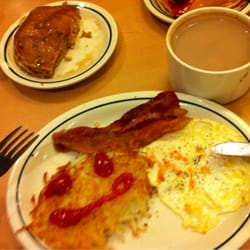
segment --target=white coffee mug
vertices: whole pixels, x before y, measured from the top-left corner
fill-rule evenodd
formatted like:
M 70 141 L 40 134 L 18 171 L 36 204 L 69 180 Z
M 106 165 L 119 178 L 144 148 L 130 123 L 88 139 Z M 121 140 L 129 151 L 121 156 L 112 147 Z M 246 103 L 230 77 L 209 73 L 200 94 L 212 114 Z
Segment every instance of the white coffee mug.
M 250 84 L 250 32 L 250 17 L 238 11 L 232 9 L 220 7 L 205 7 L 190 11 L 179 17 L 171 25 L 166 36 L 166 41 L 168 56 L 169 78 L 171 84 L 174 90 L 205 98 L 210 99 L 223 104 L 230 102 L 238 98 L 248 91 Z M 246 42 L 244 39 L 244 51 L 240 52 L 247 55 L 243 64 L 227 69 L 208 69 L 202 66 L 191 65 L 191 64 L 183 59 L 182 55 L 177 55 L 174 45 L 176 37 L 180 40 L 183 32 L 189 32 L 188 28 L 194 25 L 199 25 L 206 18 L 215 18 L 217 17 L 238 22 L 243 25 L 245 31 L 244 36 L 246 35 Z M 202 60 L 202 64 L 206 64 L 207 58 L 213 53 L 208 53 Z M 209 41 L 212 37 L 208 34 L 204 40 Z M 242 49 L 243 44 L 236 44 L 236 47 Z M 197 37 L 201 34 L 203 35 L 201 31 L 197 31 Z M 190 54 L 189 56 L 193 57 L 192 50 L 189 50 Z M 218 24 L 218 30 L 218 34 L 220 26 Z M 228 26 L 229 30 L 232 26 Z

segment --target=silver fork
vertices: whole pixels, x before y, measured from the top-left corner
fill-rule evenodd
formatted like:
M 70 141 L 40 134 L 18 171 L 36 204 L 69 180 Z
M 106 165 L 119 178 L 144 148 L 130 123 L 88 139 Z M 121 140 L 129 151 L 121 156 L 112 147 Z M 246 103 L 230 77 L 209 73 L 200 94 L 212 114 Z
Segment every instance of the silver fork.
M 22 126 L 19 126 L 11 132 L 1 141 L 0 142 L 0 176 L 4 175 L 10 168 L 14 163 L 28 148 L 36 139 L 39 135 L 32 136 L 34 135 L 33 131 L 28 134 L 27 135 L 28 129 L 26 129 L 21 132 L 21 130 Z M 17 133 L 20 132 L 19 134 Z

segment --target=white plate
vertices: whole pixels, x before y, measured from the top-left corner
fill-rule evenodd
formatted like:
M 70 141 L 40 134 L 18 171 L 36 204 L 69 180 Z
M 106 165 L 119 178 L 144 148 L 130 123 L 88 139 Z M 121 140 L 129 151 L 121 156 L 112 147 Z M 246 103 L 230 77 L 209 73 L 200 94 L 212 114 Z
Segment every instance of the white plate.
M 102 98 L 81 105 L 63 114 L 44 127 L 39 133 L 39 137 L 34 144 L 16 163 L 12 170 L 11 176 L 9 180 L 7 194 L 7 209 L 10 222 L 14 232 L 26 225 L 30 222 L 30 213 L 32 206 L 30 199 L 34 193 L 37 196 L 43 185 L 43 175 L 46 170 L 51 175 L 59 165 L 63 165 L 74 157 L 76 153 L 59 153 L 54 150 L 52 143 L 51 136 L 55 131 L 64 128 L 69 128 L 82 125 L 93 126 L 98 122 L 103 126 L 118 118 L 129 109 L 146 101 L 155 96 L 159 92 L 153 91 L 146 92 L 134 92 L 121 94 Z M 250 226 L 250 206 L 245 207 L 236 212 L 229 214 L 222 218 L 221 224 L 207 234 L 203 235 L 184 230 L 178 217 L 171 212 L 156 199 L 153 203 L 152 207 L 153 215 L 158 214 L 150 219 L 148 231 L 144 233 L 138 238 L 133 238 L 129 234 L 125 236 L 125 243 L 114 243 L 114 249 L 188 249 L 211 249 L 226 248 L 235 249 L 243 244 L 249 238 Z M 231 126 L 244 136 L 247 141 L 250 141 L 250 130 L 248 125 L 233 113 L 223 107 L 208 101 L 187 95 L 183 94 L 178 94 L 182 106 L 188 110 L 191 117 L 207 117 L 227 124 Z M 26 230 L 22 230 L 17 236 L 22 245 L 28 249 L 35 249 L 44 247 L 40 241 L 36 240 L 32 233 Z
M 165 22 L 170 24 L 174 22 L 176 18 L 175 18 L 170 15 L 165 11 L 159 8 L 159 6 L 157 5 L 155 0 L 144 0 L 144 2 L 149 11 L 156 17 Z M 241 12 L 246 14 L 247 13 L 250 11 L 250 3 L 248 3 L 241 11 Z
M 62 61 L 57 68 L 53 77 L 49 79 L 43 79 L 30 76 L 23 71 L 16 65 L 13 55 L 13 38 L 15 33 L 18 28 L 23 17 L 19 18 L 16 22 L 11 25 L 2 38 L 0 46 L 0 64 L 6 75 L 19 84 L 38 89 L 52 89 L 64 87 L 74 84 L 85 79 L 93 74 L 101 68 L 108 60 L 112 54 L 117 44 L 118 34 L 117 26 L 111 14 L 101 7 L 91 3 L 76 1 L 67 1 L 68 5 L 73 5 L 79 8 L 82 17 L 80 25 L 80 31 L 74 47 L 68 52 L 72 60 L 68 61 Z M 92 33 L 92 38 L 79 38 L 83 31 Z M 48 5 L 53 6 L 62 5 L 65 1 L 49 3 Z

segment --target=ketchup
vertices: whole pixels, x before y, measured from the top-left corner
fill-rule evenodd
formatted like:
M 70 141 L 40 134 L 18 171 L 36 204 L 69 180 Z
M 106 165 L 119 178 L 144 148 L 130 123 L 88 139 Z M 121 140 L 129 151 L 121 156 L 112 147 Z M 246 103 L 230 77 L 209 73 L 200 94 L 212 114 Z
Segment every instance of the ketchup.
M 92 210 L 101 206 L 106 202 L 108 202 L 123 194 L 129 190 L 132 186 L 134 181 L 134 177 L 131 173 L 125 172 L 120 175 L 114 180 L 110 194 L 105 195 L 83 207 L 72 209 L 60 208 L 55 210 L 50 214 L 49 218 L 50 222 L 59 226 L 60 227 L 66 227 L 71 226 L 76 224 L 83 218 L 89 215 L 92 211 Z
M 94 169 L 96 174 L 102 177 L 108 177 L 109 175 L 113 173 L 113 163 L 104 152 L 97 152 L 95 155 Z
M 50 197 L 56 195 L 62 195 L 66 193 L 67 191 L 71 189 L 72 185 L 72 181 L 70 175 L 66 172 L 65 171 L 60 173 L 49 182 L 45 191 L 45 197 L 49 198 Z

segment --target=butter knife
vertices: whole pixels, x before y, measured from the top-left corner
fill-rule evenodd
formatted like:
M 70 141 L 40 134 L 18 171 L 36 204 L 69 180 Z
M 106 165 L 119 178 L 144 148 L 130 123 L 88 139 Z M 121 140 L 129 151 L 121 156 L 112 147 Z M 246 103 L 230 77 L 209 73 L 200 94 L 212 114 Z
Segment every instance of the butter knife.
M 250 157 L 250 142 L 226 142 L 224 143 L 218 144 L 214 146 L 211 148 L 212 152 L 216 153 L 216 154 L 236 156 L 246 156 Z

